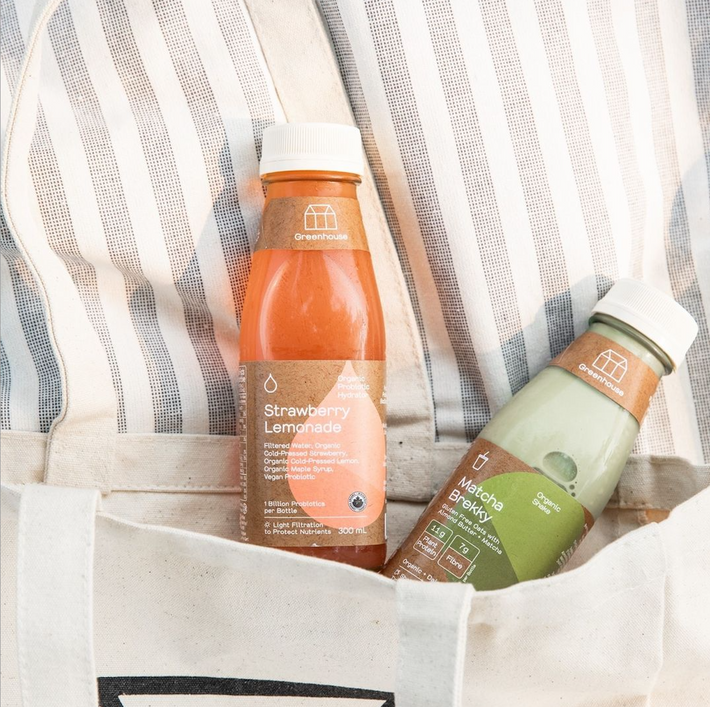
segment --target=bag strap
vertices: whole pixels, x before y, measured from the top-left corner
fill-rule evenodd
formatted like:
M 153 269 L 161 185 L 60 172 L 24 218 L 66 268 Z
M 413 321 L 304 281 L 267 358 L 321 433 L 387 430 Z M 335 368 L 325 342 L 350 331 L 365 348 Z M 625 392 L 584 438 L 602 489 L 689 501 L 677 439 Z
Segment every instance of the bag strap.
M 45 310 L 50 341 L 56 354 L 61 376 L 63 406 L 50 429 L 46 450 L 44 479 L 47 484 L 77 487 L 95 487 L 107 492 L 115 458 L 115 446 L 118 435 L 116 395 L 107 358 L 67 268 L 52 248 L 38 220 L 34 191 L 27 165 L 32 141 L 36 135 L 42 57 L 48 51 L 47 26 L 62 0 L 35 0 L 29 25 L 24 60 L 19 72 L 16 91 L 10 108 L 0 164 L 0 196 L 8 227 L 19 250 L 37 285 Z
M 395 692 L 397 707 L 459 707 L 461 700 L 468 618 L 470 611 L 473 588 L 467 584 L 447 584 L 402 580 L 396 583 L 399 636 L 399 654 Z
M 17 587 L 17 638 L 19 654 L 19 673 L 23 707 L 55 707 L 62 704 L 77 707 L 96 707 L 98 700 L 93 644 L 93 579 L 95 516 L 101 496 L 97 490 L 63 488 L 31 484 L 23 489 L 19 512 Z

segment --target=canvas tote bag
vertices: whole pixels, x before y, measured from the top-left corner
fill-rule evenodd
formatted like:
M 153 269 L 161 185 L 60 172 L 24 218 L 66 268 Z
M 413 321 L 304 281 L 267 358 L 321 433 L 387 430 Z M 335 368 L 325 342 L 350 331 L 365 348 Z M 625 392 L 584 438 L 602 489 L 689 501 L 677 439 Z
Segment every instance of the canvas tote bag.
M 708 703 L 708 519 L 707 312 L 708 301 L 707 176 L 702 147 L 707 131 L 703 3 L 538 3 L 260 2 L 3 2 L 2 348 L 2 705 L 203 705 L 360 704 L 623 705 Z M 240 306 L 263 197 L 256 175 L 262 129 L 282 119 L 358 122 L 371 169 L 359 191 L 388 326 L 390 505 L 389 542 L 395 548 L 490 414 L 581 330 L 596 298 L 619 275 L 641 276 L 675 295 L 698 319 L 702 331 L 687 366 L 666 380 L 611 504 L 563 575 L 498 591 L 474 593 L 467 587 L 393 582 L 359 570 L 235 543 L 237 505 L 234 379 Z
M 341 704 L 392 705 L 512 704 L 548 705 L 552 699 L 570 705 L 658 705 L 704 705 L 708 699 L 706 570 L 708 489 L 678 507 L 667 520 L 626 534 L 582 566 L 551 578 L 498 591 L 474 593 L 471 586 L 392 581 L 364 571 L 184 531 L 132 523 L 97 510 L 101 502 L 97 491 L 30 484 L 21 493 L 3 490 L 3 703 L 39 706 L 71 703 L 75 707 L 133 705 L 282 705 Z

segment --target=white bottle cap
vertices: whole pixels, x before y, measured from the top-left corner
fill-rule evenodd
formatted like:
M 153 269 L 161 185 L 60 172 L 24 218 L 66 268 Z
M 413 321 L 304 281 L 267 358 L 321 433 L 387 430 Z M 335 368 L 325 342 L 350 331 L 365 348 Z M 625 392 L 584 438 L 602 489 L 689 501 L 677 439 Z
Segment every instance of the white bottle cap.
M 267 127 L 263 133 L 263 145 L 259 171 L 260 175 L 277 172 L 300 170 L 315 170 L 339 172 L 362 175 L 364 170 L 361 136 L 358 128 L 348 125 L 327 123 L 286 123 Z
M 619 279 L 609 291 L 593 308 L 592 313 L 606 314 L 624 322 L 655 343 L 668 356 L 675 369 L 680 365 L 698 333 L 698 326 L 692 316 L 671 297 L 657 289 L 641 281 L 632 279 Z

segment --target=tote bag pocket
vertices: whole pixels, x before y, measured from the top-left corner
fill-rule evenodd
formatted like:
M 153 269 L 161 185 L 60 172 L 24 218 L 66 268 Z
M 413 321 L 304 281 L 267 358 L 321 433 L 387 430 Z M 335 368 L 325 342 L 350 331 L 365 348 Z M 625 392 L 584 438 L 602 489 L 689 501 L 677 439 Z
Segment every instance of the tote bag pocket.
M 668 520 L 628 533 L 581 567 L 561 575 L 492 592 L 474 592 L 467 586 L 398 582 L 345 566 L 182 531 L 127 522 L 100 512 L 95 518 L 96 492 L 29 485 L 21 492 L 3 489 L 3 704 L 39 707 L 60 704 L 101 705 L 240 705 L 260 694 L 264 705 L 281 706 L 286 696 L 307 707 L 325 697 L 401 706 L 508 705 L 524 693 L 527 705 L 547 705 L 561 699 L 567 705 L 626 705 L 653 695 L 654 704 L 705 704 L 710 618 L 702 587 L 707 585 L 706 559 L 710 544 L 707 489 L 677 508 Z
M 30 484 L 20 493 L 3 488 L 3 657 L 3 706 L 42 707 L 63 704 L 79 707 L 161 704 L 239 706 L 255 704 L 271 706 L 338 704 L 393 705 L 395 689 L 401 705 L 458 705 L 460 701 L 471 589 L 465 586 L 398 585 L 380 576 L 344 566 L 188 532 L 129 523 L 96 511 L 98 492 Z

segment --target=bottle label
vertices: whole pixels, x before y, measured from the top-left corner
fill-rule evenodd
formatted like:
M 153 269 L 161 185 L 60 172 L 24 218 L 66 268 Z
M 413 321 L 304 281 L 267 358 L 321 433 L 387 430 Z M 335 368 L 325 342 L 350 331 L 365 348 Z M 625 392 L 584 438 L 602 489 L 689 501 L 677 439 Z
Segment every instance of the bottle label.
M 313 197 L 289 197 L 273 199 L 267 204 L 262 217 L 259 234 L 254 250 L 269 249 L 289 249 L 312 250 L 344 249 L 369 250 L 363 225 L 359 202 L 356 198 L 311 196 Z
M 381 361 L 320 361 L 273 361 L 245 362 L 240 367 L 240 472 L 242 491 L 240 514 L 240 534 L 243 541 L 268 546 L 283 547 L 375 545 L 385 543 L 386 425 L 385 363 Z
M 645 363 L 633 353 L 616 342 L 594 332 L 587 331 L 549 364 L 563 368 L 605 395 L 629 412 L 641 424 L 660 380 L 657 374 Z
M 477 438 L 454 473 L 423 514 L 409 538 L 386 565 L 384 574 L 395 579 L 406 578 L 424 581 L 449 581 L 468 582 L 478 590 L 498 589 L 522 581 L 552 575 L 562 568 L 593 524 L 593 515 L 574 498 L 542 474 L 488 440 Z

